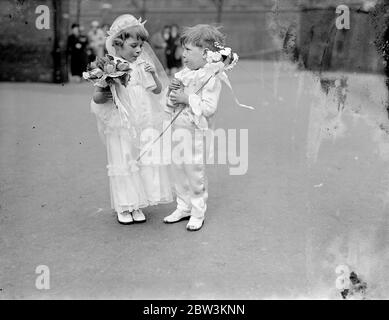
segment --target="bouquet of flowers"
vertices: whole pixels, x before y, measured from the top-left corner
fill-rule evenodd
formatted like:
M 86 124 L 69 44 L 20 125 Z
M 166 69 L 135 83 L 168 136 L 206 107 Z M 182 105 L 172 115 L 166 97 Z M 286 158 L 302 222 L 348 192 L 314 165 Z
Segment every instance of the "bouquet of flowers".
M 83 73 L 83 78 L 91 82 L 96 86 L 104 88 L 113 84 L 118 80 L 122 85 L 127 86 L 128 82 L 130 78 L 130 73 L 131 69 L 129 63 L 126 61 L 117 57 L 108 54 L 104 57 L 98 58 L 88 66 L 88 71 Z
M 228 78 L 224 73 L 224 71 L 229 71 L 233 69 L 236 65 L 239 59 L 238 53 L 233 52 L 231 48 L 223 45 L 217 42 L 214 42 L 214 47 L 217 49 L 213 51 L 211 50 L 207 50 L 206 55 L 206 61 L 211 65 L 210 69 L 214 71 L 213 75 L 207 81 L 204 85 L 214 76 L 221 75 L 222 80 L 229 88 L 234 98 L 236 104 L 241 107 L 249 109 L 255 109 L 251 106 L 242 104 L 238 100 L 233 91 L 232 86 Z
M 206 55 L 206 59 L 208 63 L 214 63 L 223 62 L 225 66 L 223 70 L 228 70 L 226 71 L 232 70 L 237 63 L 239 59 L 239 57 L 237 53 L 233 52 L 231 48 L 230 47 L 226 47 L 215 41 L 214 46 L 217 50 L 215 51 L 207 50 Z

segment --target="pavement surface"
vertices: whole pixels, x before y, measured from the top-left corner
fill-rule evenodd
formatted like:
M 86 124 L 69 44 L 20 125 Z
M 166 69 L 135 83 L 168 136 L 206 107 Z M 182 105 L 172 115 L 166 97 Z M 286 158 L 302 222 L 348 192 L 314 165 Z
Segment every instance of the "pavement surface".
M 230 91 L 224 88 L 217 117 L 217 127 L 227 129 L 248 129 L 248 172 L 244 175 L 230 175 L 229 170 L 234 164 L 214 165 L 208 168 L 210 194 L 205 224 L 201 232 L 186 232 L 185 222 L 172 225 L 162 224 L 162 218 L 174 209 L 174 203 L 144 209 L 148 219 L 144 225 L 119 226 L 110 206 L 105 148 L 99 139 L 94 116 L 88 107 L 93 88 L 88 84 L 0 83 L 0 299 L 300 299 L 342 299 L 335 283 L 339 275 L 334 270 L 340 265 L 348 265 L 367 285 L 365 299 L 389 299 L 389 216 L 387 204 L 389 200 L 389 128 L 385 108 L 386 90 L 382 76 L 363 74 L 322 74 L 322 83 L 330 83 L 322 90 L 318 76 L 308 72 L 297 71 L 290 64 L 275 62 L 241 61 L 231 77 L 235 93 L 242 102 L 256 107 L 255 112 L 235 106 Z M 49 289 L 43 290 L 36 286 L 42 265 L 49 268 Z M 347 86 L 333 80 L 347 78 Z

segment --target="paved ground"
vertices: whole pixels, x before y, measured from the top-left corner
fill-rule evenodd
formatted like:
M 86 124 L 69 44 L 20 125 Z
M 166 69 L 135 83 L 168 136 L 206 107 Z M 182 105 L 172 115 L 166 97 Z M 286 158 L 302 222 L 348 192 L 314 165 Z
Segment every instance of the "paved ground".
M 86 84 L 55 85 L 20 83 L 0 83 L 0 299 L 90 298 L 177 299 L 217 298 L 221 299 L 304 298 L 338 299 L 335 268 L 341 264 L 348 264 L 368 283 L 368 298 L 389 298 L 389 252 L 388 245 L 389 217 L 386 205 L 389 198 L 389 142 L 383 102 L 386 96 L 382 78 L 378 76 L 349 74 L 345 111 L 339 115 L 333 87 L 327 95 L 318 87 L 317 79 L 309 73 L 295 72 L 290 66 L 269 62 L 242 61 L 232 76 L 235 91 L 243 103 L 256 105 L 256 112 L 234 107 L 230 91 L 224 91 L 217 119 L 218 128 L 249 128 L 249 169 L 245 176 L 230 176 L 228 164 L 209 167 L 210 195 L 206 226 L 198 233 L 188 233 L 184 224 L 166 225 L 161 222 L 163 217 L 173 209 L 173 204 L 145 209 L 149 221 L 142 225 L 123 226 L 118 224 L 109 206 L 108 179 L 106 175 L 105 149 L 98 138 L 94 116 L 89 112 L 89 101 L 92 89 Z M 35 287 L 36 269 L 41 264 L 50 268 L 50 290 L 39 290 Z M 332 79 L 341 75 L 333 74 L 325 76 Z

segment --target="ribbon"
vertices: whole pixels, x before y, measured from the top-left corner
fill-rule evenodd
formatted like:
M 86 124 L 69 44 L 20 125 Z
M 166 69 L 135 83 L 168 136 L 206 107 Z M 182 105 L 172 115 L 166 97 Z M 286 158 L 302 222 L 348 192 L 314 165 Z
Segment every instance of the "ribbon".
M 118 109 L 119 113 L 120 120 L 121 120 L 123 126 L 123 122 L 125 122 L 127 127 L 130 128 L 130 126 L 129 113 L 121 102 L 117 94 L 115 85 L 111 85 L 112 96 L 113 98 L 113 102 Z
M 219 78 L 225 83 L 230 90 L 234 99 L 235 103 L 240 107 L 245 108 L 252 110 L 255 110 L 255 108 L 251 106 L 240 103 L 234 92 L 231 84 L 229 80 L 227 75 L 223 72 L 224 73 L 219 74 Z M 216 73 L 215 76 L 217 75 Z

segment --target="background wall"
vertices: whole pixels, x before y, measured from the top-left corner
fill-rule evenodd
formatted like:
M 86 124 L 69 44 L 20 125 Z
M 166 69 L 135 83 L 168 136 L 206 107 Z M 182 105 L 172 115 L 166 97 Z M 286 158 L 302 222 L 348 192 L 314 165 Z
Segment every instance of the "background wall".
M 330 71 L 342 70 L 358 72 L 382 72 L 383 68 L 383 62 L 377 51 L 376 41 L 385 25 L 383 21 L 379 24 L 375 23 L 376 16 L 373 15 L 371 11 L 367 11 L 368 7 L 363 5 L 363 1 L 349 1 L 350 11 L 350 30 L 339 30 L 336 28 L 335 21 L 338 15 L 334 15 L 336 8 L 333 4 L 336 1 L 327 1 L 329 6 L 325 7 L 323 3 L 317 5 L 313 4 L 309 6 L 301 8 L 299 23 L 299 47 L 304 61 L 307 68 L 313 70 L 332 70 Z
M 0 21 L 0 80 L 11 81 L 25 81 L 58 82 L 65 77 L 65 69 L 60 65 L 66 65 L 64 53 L 68 28 L 66 16 L 68 1 L 35 0 L 23 1 L 1 0 L 0 5 L 1 18 Z M 35 27 L 36 18 L 40 15 L 34 12 L 38 5 L 47 5 L 50 10 L 50 28 L 40 30 Z
M 221 23 L 229 44 L 239 52 L 242 58 L 269 59 L 278 59 L 285 56 L 281 54 L 287 33 L 292 33 L 306 68 L 314 70 L 341 70 L 372 72 L 382 72 L 383 65 L 374 42 L 382 25 L 377 29 L 368 10 L 376 1 L 360 0 L 356 1 L 344 0 L 340 2 L 351 7 L 351 29 L 339 31 L 335 27 L 335 9 L 340 1 L 330 0 L 319 1 L 315 0 L 218 0 L 67 0 L 63 1 L 55 0 L 1 0 L 0 5 L 1 18 L 0 23 L 0 81 L 23 81 L 64 82 L 68 81 L 65 48 L 70 25 L 75 22 L 79 22 L 88 31 L 91 21 L 98 20 L 101 24 L 106 23 L 110 24 L 119 14 L 130 13 L 148 19 L 147 27 L 151 34 L 157 32 L 166 24 L 176 23 L 181 26 L 193 25 L 199 23 Z M 36 30 L 35 25 L 35 8 L 42 3 L 50 7 L 52 21 L 50 30 Z
M 125 13 L 130 13 L 147 19 L 147 28 L 151 34 L 160 30 L 164 25 L 176 23 L 180 26 L 188 26 L 200 23 L 216 23 L 219 19 L 224 31 L 228 36 L 228 43 L 235 47 L 239 47 L 243 56 L 248 55 L 255 55 L 256 52 L 273 47 L 272 41 L 267 29 L 268 20 L 267 17 L 273 5 L 273 0 L 245 0 L 241 1 L 235 0 L 223 0 L 222 11 L 219 17 L 216 2 L 218 1 L 208 0 L 200 0 L 196 1 L 186 0 L 137 0 L 139 1 L 117 0 L 106 1 L 98 0 L 90 0 L 78 2 L 77 0 L 72 0 L 70 10 L 70 18 L 73 22 L 79 20 L 87 29 L 93 20 L 97 20 L 101 22 L 110 24 L 119 15 Z M 298 12 L 291 1 L 285 1 L 291 5 L 282 8 L 289 19 L 293 19 Z M 104 8 L 108 2 L 112 6 L 108 9 Z

